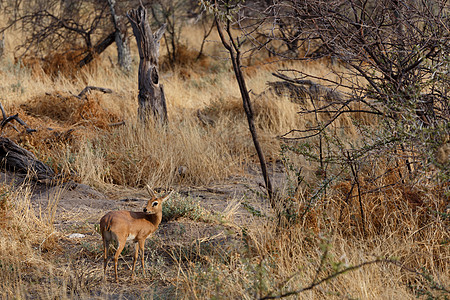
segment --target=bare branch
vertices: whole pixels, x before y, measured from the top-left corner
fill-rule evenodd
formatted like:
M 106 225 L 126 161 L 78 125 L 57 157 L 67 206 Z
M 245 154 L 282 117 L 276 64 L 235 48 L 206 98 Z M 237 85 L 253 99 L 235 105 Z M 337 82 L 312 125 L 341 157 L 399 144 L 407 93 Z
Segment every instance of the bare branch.
M 84 97 L 86 93 L 90 92 L 92 90 L 101 91 L 99 92 L 107 93 L 111 93 L 114 91 L 110 90 L 112 89 L 99 87 L 91 86 L 86 86 L 78 95 L 77 97 L 79 98 L 83 98 Z
M 345 268 L 342 270 L 325 277 L 318 281 L 317 282 L 315 278 L 311 284 L 303 288 L 273 296 L 274 292 L 272 292 L 265 296 L 259 299 L 261 300 L 274 299 L 279 299 L 294 295 L 297 295 L 306 291 L 311 290 L 316 287 L 337 277 L 345 273 L 357 270 L 363 267 L 375 264 L 384 263 L 394 265 L 409 272 L 413 273 L 419 276 L 423 277 L 428 280 L 428 276 L 422 273 L 404 266 L 402 263 L 392 259 L 387 259 L 381 258 L 361 263 L 357 265 Z M 432 287 L 450 294 L 450 291 L 444 285 L 436 284 Z

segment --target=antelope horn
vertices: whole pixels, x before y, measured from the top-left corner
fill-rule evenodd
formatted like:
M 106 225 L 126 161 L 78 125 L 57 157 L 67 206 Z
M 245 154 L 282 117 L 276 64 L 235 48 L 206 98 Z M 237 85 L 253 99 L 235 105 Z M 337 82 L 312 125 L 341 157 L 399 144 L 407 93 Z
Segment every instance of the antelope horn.
M 148 192 L 153 199 L 155 197 L 155 193 L 154 192 L 147 183 L 146 187 Z

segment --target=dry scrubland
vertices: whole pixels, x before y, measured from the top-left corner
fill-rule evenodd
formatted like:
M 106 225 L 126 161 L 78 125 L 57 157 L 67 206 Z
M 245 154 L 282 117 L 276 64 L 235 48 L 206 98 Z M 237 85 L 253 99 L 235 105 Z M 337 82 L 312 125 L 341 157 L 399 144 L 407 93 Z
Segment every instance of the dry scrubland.
M 211 212 L 201 206 L 209 199 L 198 201 L 179 193 L 164 212 L 175 222 L 194 222 L 206 230 L 219 226 L 226 232 L 218 237 L 190 242 L 166 244 L 161 236 L 151 239 L 146 246 L 148 275 L 144 279 L 138 267 L 136 282 L 129 282 L 126 264 L 122 259 L 119 266 L 122 284 L 113 283 L 111 273 L 103 282 L 100 234 L 95 221 L 101 214 L 79 218 L 77 228 L 55 226 L 62 217 L 77 220 L 77 214 L 57 214 L 59 195 L 48 200 L 50 204 L 39 208 L 31 202 L 31 190 L 25 184 L 17 190 L 3 184 L 0 195 L 0 299 L 37 298 L 102 298 L 107 295 L 128 298 L 187 298 L 250 299 L 264 296 L 270 292 L 297 290 L 345 268 L 379 258 L 391 259 L 396 262 L 374 263 L 342 274 L 294 297 L 301 299 L 411 299 L 418 297 L 450 297 L 442 288 L 450 287 L 449 215 L 441 215 L 449 201 L 443 187 L 426 180 L 413 188 L 406 183 L 379 190 L 373 182 L 361 180 L 365 190 L 376 190 L 361 199 L 366 216 L 364 236 L 356 190 L 352 192 L 350 180 L 343 176 L 316 199 L 313 194 L 320 177 L 317 164 L 288 152 L 282 153 L 280 140 L 275 137 L 295 128 L 303 128 L 316 122 L 315 116 L 298 117 L 299 108 L 313 108 L 309 98 L 296 102 L 267 88 L 267 81 L 276 81 L 270 72 L 281 67 L 300 68 L 318 76 L 333 76 L 329 69 L 343 67 L 326 61 L 266 64 L 255 60 L 253 65 L 245 70 L 248 86 L 252 90 L 258 133 L 272 173 L 277 176 L 280 199 L 288 199 L 302 219 L 287 227 L 279 226 L 276 215 L 258 194 L 247 190 L 245 198 L 221 199 L 230 205 L 222 212 Z M 261 178 L 248 173 L 250 168 L 259 169 L 234 77 L 219 43 L 207 43 L 207 56 L 195 62 L 196 28 L 187 37 L 182 64 L 174 70 L 162 70 L 162 81 L 165 87 L 170 125 L 164 130 L 150 126 L 144 128 L 136 123 L 137 99 L 137 58 L 134 50 L 134 71 L 126 76 L 115 66 L 115 49 L 111 48 L 86 69 L 75 71 L 69 59 L 55 55 L 44 65 L 28 59 L 24 68 L 15 63 L 10 51 L 0 62 L 0 82 L 1 102 L 9 114 L 17 113 L 36 133 L 28 135 L 5 128 L 2 133 L 36 154 L 38 158 L 59 172 L 62 181 L 72 180 L 92 186 L 113 198 L 140 191 L 146 183 L 154 187 L 182 189 L 233 183 L 238 177 L 252 185 Z M 353 119 L 343 115 L 331 130 L 349 142 L 358 142 L 359 133 L 353 122 L 376 127 L 376 119 L 361 115 Z M 398 173 L 388 158 L 378 157 L 360 171 L 387 175 L 379 185 L 388 185 L 399 182 Z M 293 192 L 295 175 L 287 161 L 301 167 L 307 184 Z M 87 85 L 109 88 L 114 92 L 106 95 L 93 90 L 84 101 L 75 96 Z M 65 237 L 72 232 L 87 232 L 90 238 L 75 243 Z M 7 51 L 14 48 L 14 38 L 7 34 Z M 236 221 L 234 215 L 247 213 L 244 221 Z M 177 171 L 180 166 L 187 167 L 181 177 Z M 128 250 L 124 258 L 129 265 L 131 259 Z M 109 126 L 125 120 L 126 126 Z M 325 121 L 328 115 L 319 115 Z M 58 67 L 56 61 L 65 62 Z

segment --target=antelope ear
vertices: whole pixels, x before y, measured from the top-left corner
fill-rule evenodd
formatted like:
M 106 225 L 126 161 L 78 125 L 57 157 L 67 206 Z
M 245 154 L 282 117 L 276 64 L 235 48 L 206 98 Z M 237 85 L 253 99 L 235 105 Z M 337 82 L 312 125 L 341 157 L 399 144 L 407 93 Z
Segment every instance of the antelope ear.
M 155 198 L 155 194 L 153 190 L 152 190 L 148 184 L 147 183 L 146 187 L 149 194 L 152 198 Z
M 170 198 L 170 197 L 175 191 L 172 190 L 168 195 L 164 196 L 161 200 L 161 202 L 164 202 Z

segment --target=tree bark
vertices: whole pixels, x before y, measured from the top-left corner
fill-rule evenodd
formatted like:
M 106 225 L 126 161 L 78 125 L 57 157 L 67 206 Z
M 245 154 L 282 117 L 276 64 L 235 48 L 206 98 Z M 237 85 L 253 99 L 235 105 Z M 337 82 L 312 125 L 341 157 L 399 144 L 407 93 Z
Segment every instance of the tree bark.
M 271 181 L 267 169 L 266 161 L 260 144 L 254 123 L 254 115 L 249 93 L 246 84 L 244 76 L 241 69 L 241 55 L 240 48 L 235 40 L 234 40 L 231 32 L 229 20 L 227 20 L 227 29 L 226 31 L 230 41 L 226 41 L 220 22 L 216 15 L 215 21 L 216 27 L 218 31 L 220 39 L 223 45 L 227 50 L 229 52 L 234 72 L 240 91 L 244 109 L 247 119 L 254 146 L 258 156 L 263 176 L 268 197 L 272 208 L 276 208 L 276 204 L 273 195 L 273 190 Z
M 121 20 L 123 18 L 116 14 L 115 6 L 116 0 L 107 0 L 110 7 L 111 15 L 115 30 L 115 42 L 117 47 L 118 57 L 118 62 L 123 71 L 127 73 L 131 71 L 131 56 L 129 47 L 126 27 Z
M 94 58 L 94 56 L 99 54 L 103 52 L 109 46 L 114 42 L 115 36 L 115 32 L 112 32 L 103 40 L 98 43 L 82 60 L 78 63 L 80 68 L 86 65 L 91 62 Z
M 0 39 L 0 59 L 1 59 L 4 53 L 5 43 L 5 35 L 3 31 L 2 37 Z
M 165 30 L 165 24 L 153 34 L 149 25 L 146 10 L 141 4 L 137 9 L 133 9 L 128 12 L 127 16 L 131 23 L 138 47 L 140 59 L 138 74 L 138 86 L 139 90 L 138 101 L 138 115 L 141 121 L 145 123 L 150 117 L 150 111 L 160 124 L 167 124 L 167 110 L 163 86 L 159 81 L 159 52 L 160 40 Z
M 35 158 L 34 154 L 21 147 L 17 145 L 8 138 L 0 137 L 0 167 L 7 170 L 15 173 L 19 175 L 29 175 L 32 179 L 41 180 L 48 180 L 52 179 L 55 175 L 54 171 L 49 167 L 40 161 Z

